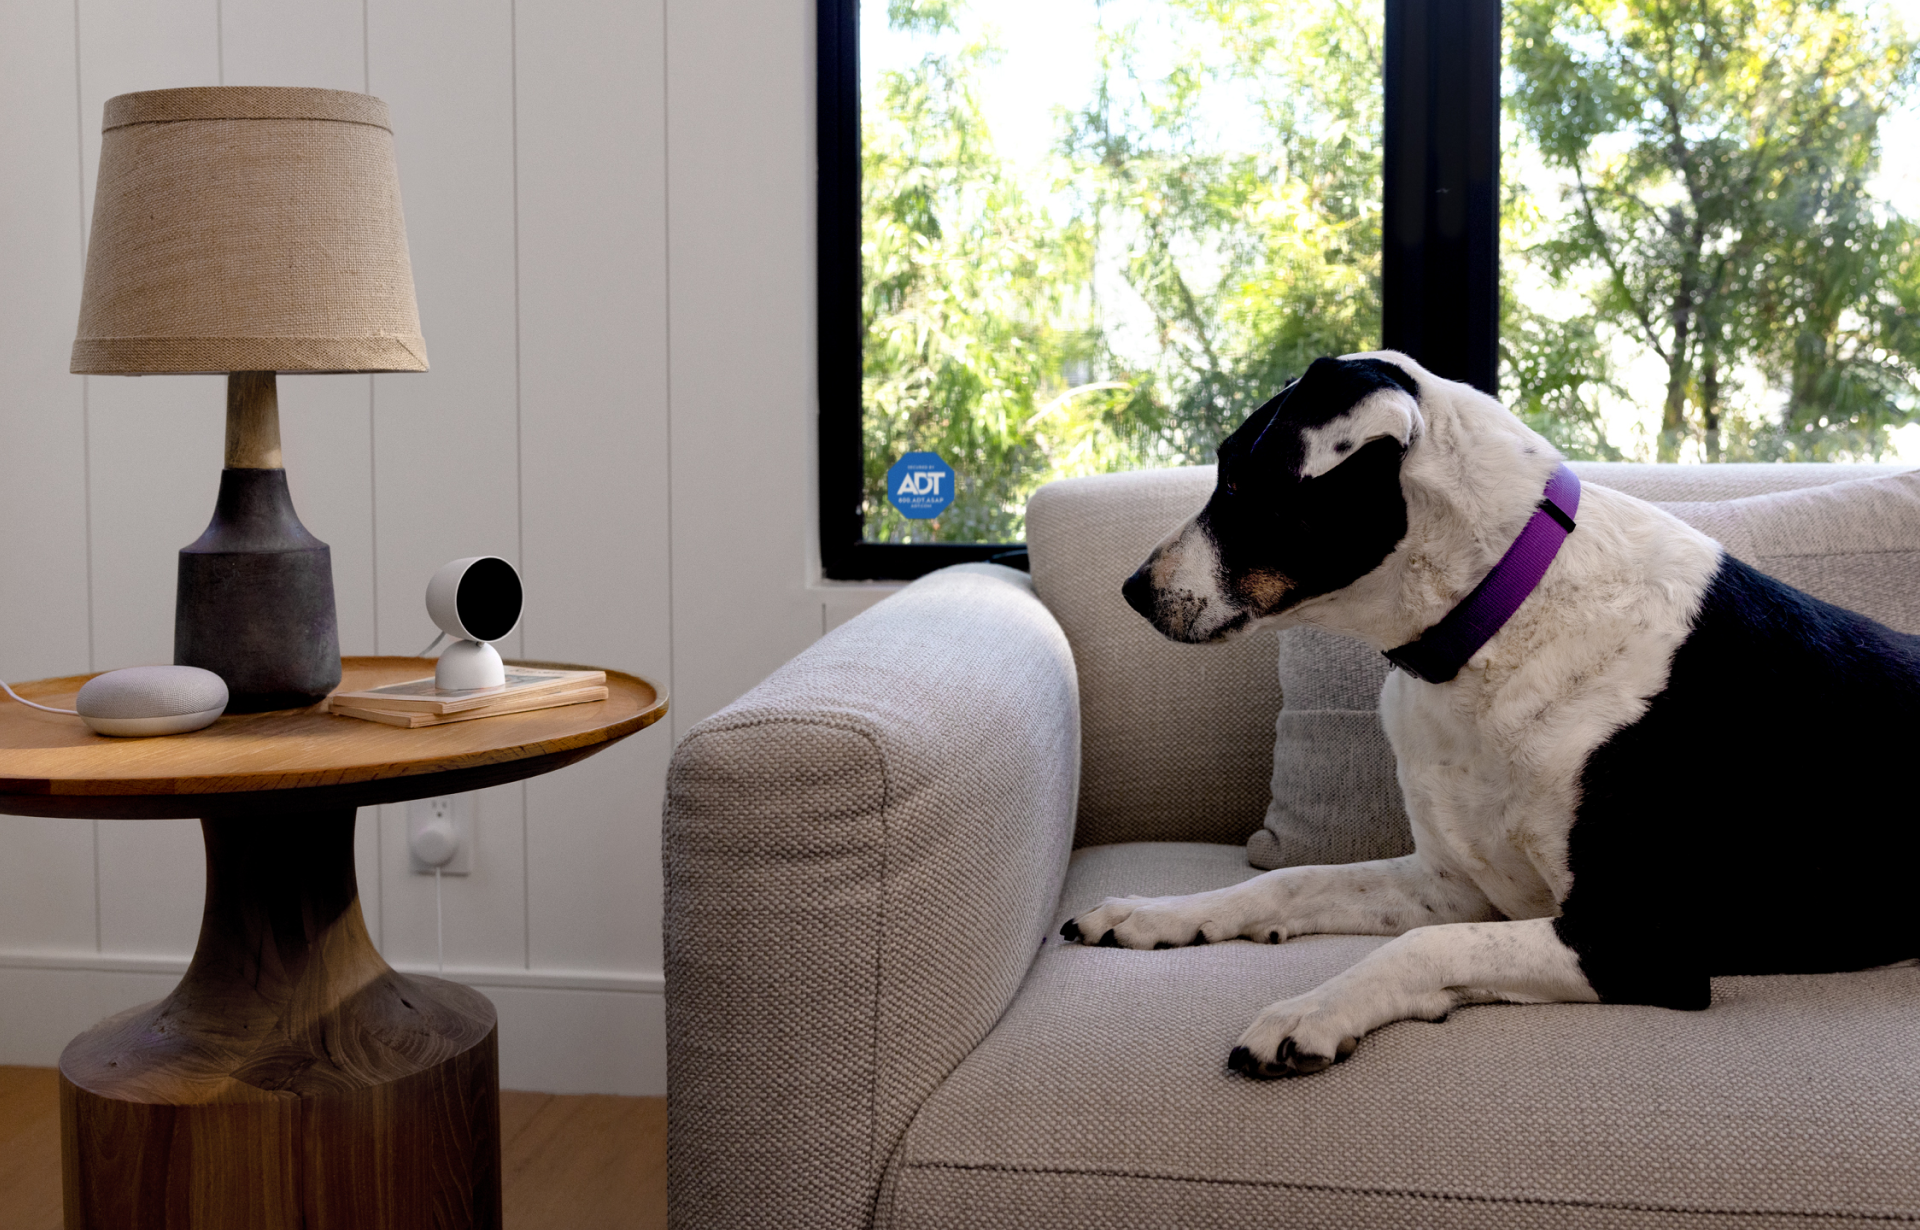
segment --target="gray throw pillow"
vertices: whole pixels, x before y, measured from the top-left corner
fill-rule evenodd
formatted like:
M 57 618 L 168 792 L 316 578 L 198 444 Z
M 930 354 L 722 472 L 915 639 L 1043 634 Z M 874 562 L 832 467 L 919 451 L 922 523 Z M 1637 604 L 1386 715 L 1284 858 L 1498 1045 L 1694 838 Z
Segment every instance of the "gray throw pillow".
M 1279 633 L 1279 675 L 1284 703 L 1276 724 L 1271 798 L 1263 825 L 1247 842 L 1248 862 L 1261 868 L 1360 861 L 1409 854 L 1414 846 L 1391 751 L 1378 717 L 1377 698 L 1389 667 L 1382 655 L 1360 642 L 1310 628 L 1293 628 Z M 1730 553 L 1781 581 L 1905 631 L 1920 632 L 1920 471 L 1717 501 L 1662 502 L 1655 504 L 1725 544 Z
M 1279 632 L 1278 670 L 1284 704 L 1277 719 L 1270 802 L 1263 825 L 1247 842 L 1248 862 L 1261 868 L 1362 861 L 1412 853 L 1413 841 L 1395 771 L 1395 761 L 1378 716 L 1376 701 L 1390 664 L 1365 643 L 1313 628 L 1299 627 Z

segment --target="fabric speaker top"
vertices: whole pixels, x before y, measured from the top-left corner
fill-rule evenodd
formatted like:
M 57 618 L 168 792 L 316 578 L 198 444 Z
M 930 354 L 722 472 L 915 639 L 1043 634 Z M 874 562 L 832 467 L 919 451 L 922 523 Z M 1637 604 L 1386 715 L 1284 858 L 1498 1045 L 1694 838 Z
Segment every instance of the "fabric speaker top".
M 70 366 L 74 373 L 113 374 L 261 371 L 426 371 L 387 108 L 380 99 L 341 91 L 262 87 L 203 87 L 127 94 L 108 100 L 80 318 Z

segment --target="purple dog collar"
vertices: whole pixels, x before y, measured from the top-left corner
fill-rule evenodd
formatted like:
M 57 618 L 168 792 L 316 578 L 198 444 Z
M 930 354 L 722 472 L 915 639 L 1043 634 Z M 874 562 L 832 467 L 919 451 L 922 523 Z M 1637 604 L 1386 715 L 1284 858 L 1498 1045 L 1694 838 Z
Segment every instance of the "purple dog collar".
M 1529 522 L 1491 571 L 1467 597 L 1415 641 L 1385 652 L 1385 657 L 1417 679 L 1437 684 L 1452 680 L 1470 657 L 1500 630 L 1541 581 L 1576 522 L 1581 486 L 1578 477 L 1563 463 L 1548 480 L 1543 497 Z

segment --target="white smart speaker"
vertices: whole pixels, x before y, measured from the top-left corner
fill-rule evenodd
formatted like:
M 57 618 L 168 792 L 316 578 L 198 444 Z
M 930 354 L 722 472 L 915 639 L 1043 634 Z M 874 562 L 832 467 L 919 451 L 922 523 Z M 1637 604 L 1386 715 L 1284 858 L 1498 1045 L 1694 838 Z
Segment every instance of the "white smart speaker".
M 178 665 L 159 665 L 118 669 L 94 677 L 79 690 L 75 710 L 90 729 L 102 735 L 126 737 L 156 736 L 189 732 L 206 727 L 222 714 L 229 702 L 229 690 L 220 676 L 204 669 Z
M 426 607 L 433 622 L 455 641 L 439 657 L 434 680 L 439 690 L 460 691 L 497 687 L 506 683 L 502 659 L 491 643 L 510 635 L 520 618 L 524 599 L 521 581 L 512 565 L 500 557 L 478 556 L 454 560 L 436 571 L 427 588 Z

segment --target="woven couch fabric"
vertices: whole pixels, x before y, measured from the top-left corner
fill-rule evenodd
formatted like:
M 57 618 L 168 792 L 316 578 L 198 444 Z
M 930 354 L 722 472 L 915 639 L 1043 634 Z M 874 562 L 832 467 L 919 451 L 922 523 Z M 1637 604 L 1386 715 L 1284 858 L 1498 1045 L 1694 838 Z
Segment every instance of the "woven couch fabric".
M 1585 483 L 1594 483 L 1652 502 L 1725 501 L 1901 473 L 1913 467 L 1894 464 L 1806 463 L 1785 464 L 1741 463 L 1691 465 L 1612 462 L 1573 462 L 1569 464 Z
M 986 1034 L 1011 1000 L 1052 918 L 1071 844 L 1079 736 L 1074 664 L 1065 638 L 1022 574 L 992 565 L 966 565 L 929 575 L 828 635 L 734 704 L 690 730 L 671 761 L 664 816 L 670 1224 L 704 1230 L 788 1226 L 822 1230 L 868 1226 L 883 1168 L 907 1123 L 931 1091 Z
M 1896 466 L 1806 465 L 1654 466 L 1615 463 L 1574 463 L 1583 480 L 1650 500 L 1721 542 L 1734 556 L 1789 584 L 1908 632 L 1920 627 L 1920 474 Z M 1263 826 L 1246 842 L 1249 862 L 1262 868 L 1395 857 L 1413 849 L 1390 746 L 1378 721 L 1377 698 L 1389 667 L 1384 658 L 1364 643 L 1303 627 L 1279 632 L 1278 671 L 1286 704 L 1276 723 L 1270 801 Z
M 1460 1009 L 1445 1023 L 1401 1022 L 1369 1035 L 1352 1061 L 1307 1079 L 1255 1083 L 1226 1070 L 1226 1052 L 1262 1005 L 1313 987 L 1386 941 L 1323 935 L 1271 946 L 1240 942 L 1151 953 L 1047 943 L 1006 1017 L 927 1102 L 904 1139 L 882 1195 L 877 1224 L 890 1230 L 1171 1227 L 1587 1227 L 1776 1227 L 1920 1222 L 1920 1170 L 1911 1163 L 1920 1128 L 1920 967 L 1840 975 L 1715 979 L 1713 1009 L 1693 1014 L 1638 1006 L 1494 1005 Z M 1150 844 L 1077 850 L 1055 918 L 1071 916 L 1108 895 L 1182 893 L 1224 885 L 1252 874 L 1237 846 Z
M 1666 503 L 1665 508 L 1724 543 L 1729 552 L 1763 572 L 1818 597 L 1859 612 L 1901 631 L 1920 632 L 1920 481 L 1920 470 L 1895 475 L 1714 503 Z
M 1027 508 L 1028 546 L 1035 591 L 1058 619 L 1073 649 L 1080 677 L 1084 767 L 1076 845 L 1171 838 L 1242 842 L 1258 827 L 1269 800 L 1274 721 L 1281 704 L 1272 636 L 1254 636 L 1215 646 L 1180 645 L 1163 638 L 1121 599 L 1120 586 L 1167 533 L 1204 506 L 1215 480 L 1212 466 L 1058 480 L 1037 490 Z

